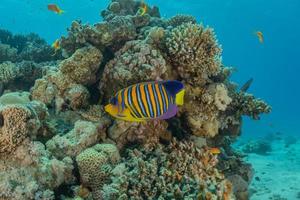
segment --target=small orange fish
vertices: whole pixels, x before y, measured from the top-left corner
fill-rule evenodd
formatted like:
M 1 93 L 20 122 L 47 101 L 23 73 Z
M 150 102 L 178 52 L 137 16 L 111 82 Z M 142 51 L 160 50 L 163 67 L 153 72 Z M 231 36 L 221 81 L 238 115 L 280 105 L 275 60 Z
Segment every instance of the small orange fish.
M 48 6 L 48 10 L 55 12 L 57 14 L 61 14 L 65 12 L 65 11 L 59 8 L 60 7 L 55 4 L 48 4 L 47 8 Z
M 59 48 L 60 50 L 60 42 L 58 38 L 57 40 L 54 41 L 56 42 L 53 42 L 52 46 L 55 50 L 56 52 Z
M 142 16 L 147 13 L 147 5 L 144 3 L 141 4 L 143 5 L 139 8 L 138 12 L 140 16 Z
M 209 149 L 210 153 L 215 154 L 220 154 L 221 152 L 222 151 L 218 148 L 216 147 L 211 148 Z
M 256 31 L 255 33 L 258 38 L 260 43 L 263 43 L 264 41 L 264 37 L 262 32 L 260 31 Z

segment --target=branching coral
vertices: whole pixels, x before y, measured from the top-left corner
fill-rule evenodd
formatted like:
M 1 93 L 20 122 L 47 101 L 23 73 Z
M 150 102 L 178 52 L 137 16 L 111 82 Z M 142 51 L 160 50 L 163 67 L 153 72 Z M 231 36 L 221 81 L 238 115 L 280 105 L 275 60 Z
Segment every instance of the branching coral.
M 93 193 L 93 199 L 97 200 L 104 199 L 101 190 L 105 180 L 107 179 L 109 175 L 113 165 L 117 163 L 120 159 L 120 156 L 117 147 L 111 144 L 99 144 L 87 149 L 81 153 L 76 157 L 76 161 L 78 165 L 81 179 L 82 183 L 86 186 L 91 188 Z
M 126 159 L 115 168 L 111 177 L 112 183 L 104 185 L 102 192 L 106 200 L 107 199 L 182 199 L 233 199 L 230 182 L 226 180 L 222 174 L 215 168 L 217 161 L 216 157 L 204 149 L 199 149 L 189 142 L 180 142 L 174 141 L 166 147 L 160 145 L 156 149 L 152 151 L 141 149 L 128 150 Z
M 263 101 L 259 99 L 257 99 L 251 94 L 240 92 L 238 93 L 233 93 L 232 96 L 232 102 L 228 108 L 228 112 L 234 112 L 236 116 L 240 116 L 245 115 L 249 116 L 256 120 L 260 119 L 259 118 L 259 114 L 264 113 L 268 113 L 271 111 L 271 107 L 268 105 Z
M 179 26 L 173 29 L 167 34 L 166 39 L 166 46 L 170 61 L 176 66 L 180 77 L 184 78 L 187 82 L 193 85 L 201 86 L 206 83 L 210 76 L 217 74 L 220 69 L 220 57 L 221 49 L 216 40 L 213 31 L 209 28 L 205 28 L 201 25 L 194 24 L 190 23 L 186 23 Z

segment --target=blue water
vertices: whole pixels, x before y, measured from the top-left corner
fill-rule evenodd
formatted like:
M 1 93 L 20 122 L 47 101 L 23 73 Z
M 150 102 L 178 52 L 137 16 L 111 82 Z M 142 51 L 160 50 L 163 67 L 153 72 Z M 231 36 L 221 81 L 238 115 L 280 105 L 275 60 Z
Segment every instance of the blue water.
M 253 77 L 254 81 L 249 91 L 262 98 L 272 105 L 273 109 L 271 114 L 263 117 L 259 122 L 246 119 L 243 129 L 244 136 L 255 136 L 277 131 L 289 134 L 300 134 L 298 126 L 300 122 L 299 118 L 300 108 L 299 104 L 300 100 L 299 83 L 300 64 L 298 58 L 300 54 L 300 0 L 228 0 L 224 1 L 218 0 L 148 0 L 148 4 L 159 5 L 162 16 L 169 17 L 179 13 L 191 14 L 195 16 L 199 22 L 213 27 L 223 48 L 223 61 L 225 65 L 237 67 L 237 71 L 231 79 L 240 84 Z M 109 0 L 1 0 L 0 9 L 0 27 L 18 33 L 26 33 L 33 32 L 37 33 L 51 43 L 62 35 L 66 35 L 66 29 L 74 19 L 79 19 L 86 23 L 94 23 L 101 20 L 100 11 L 108 5 Z M 47 3 L 56 3 L 67 12 L 60 16 L 48 11 Z M 260 29 L 264 34 L 265 40 L 264 44 L 260 44 L 253 32 Z

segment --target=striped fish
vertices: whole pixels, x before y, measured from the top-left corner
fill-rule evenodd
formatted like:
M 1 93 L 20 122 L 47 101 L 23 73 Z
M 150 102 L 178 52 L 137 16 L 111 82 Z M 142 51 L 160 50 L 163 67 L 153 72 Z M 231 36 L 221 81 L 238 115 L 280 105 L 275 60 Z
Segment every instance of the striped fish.
M 151 119 L 167 119 L 172 117 L 176 114 L 178 109 L 176 105 L 182 105 L 183 103 L 184 91 L 182 82 L 176 81 L 161 81 L 159 82 L 153 82 L 141 83 L 130 86 L 121 90 L 110 100 L 110 104 L 105 106 L 105 110 L 114 117 L 128 121 L 143 121 Z

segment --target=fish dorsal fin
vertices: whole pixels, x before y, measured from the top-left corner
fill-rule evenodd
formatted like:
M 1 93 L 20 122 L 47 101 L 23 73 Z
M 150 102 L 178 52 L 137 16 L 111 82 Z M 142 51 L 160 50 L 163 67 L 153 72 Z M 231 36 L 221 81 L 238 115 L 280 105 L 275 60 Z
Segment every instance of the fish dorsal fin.
M 175 99 L 176 94 L 181 91 L 184 87 L 184 86 L 180 81 L 174 80 L 172 81 L 165 81 L 161 83 L 165 86 L 165 87 L 169 94 L 173 96 Z

